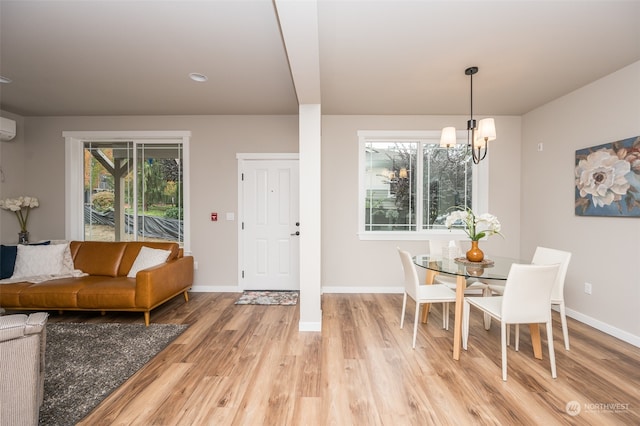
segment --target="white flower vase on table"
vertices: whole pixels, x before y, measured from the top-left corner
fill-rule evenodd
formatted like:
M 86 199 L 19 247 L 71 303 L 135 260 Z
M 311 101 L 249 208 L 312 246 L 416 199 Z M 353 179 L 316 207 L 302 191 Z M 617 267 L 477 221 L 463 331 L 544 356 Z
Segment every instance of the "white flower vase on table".
M 466 259 L 471 262 L 482 262 L 484 259 L 484 252 L 477 246 L 480 239 L 496 234 L 500 235 L 501 225 L 496 216 L 487 213 L 477 216 L 470 208 L 462 207 L 454 211 L 448 215 L 445 222 L 448 229 L 455 227 L 462 228 L 471 240 L 471 249 L 466 252 Z
M 17 198 L 8 198 L 0 201 L 0 208 L 14 212 L 19 222 L 20 228 L 18 235 L 18 240 L 19 244 L 28 244 L 29 240 L 29 233 L 27 230 L 27 224 L 30 210 L 39 206 L 39 200 L 35 197 L 25 196 L 21 196 Z

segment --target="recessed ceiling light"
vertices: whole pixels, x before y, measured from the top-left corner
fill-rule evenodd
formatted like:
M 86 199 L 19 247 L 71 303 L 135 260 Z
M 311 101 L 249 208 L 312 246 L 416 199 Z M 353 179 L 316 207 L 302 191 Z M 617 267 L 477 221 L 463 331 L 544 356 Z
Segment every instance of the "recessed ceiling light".
M 11 79 L 6 77 L 0 76 L 0 83 L 8 84 L 12 82 L 12 80 Z
M 206 75 L 198 73 L 190 73 L 189 76 L 193 81 L 200 82 L 206 82 L 208 79 Z

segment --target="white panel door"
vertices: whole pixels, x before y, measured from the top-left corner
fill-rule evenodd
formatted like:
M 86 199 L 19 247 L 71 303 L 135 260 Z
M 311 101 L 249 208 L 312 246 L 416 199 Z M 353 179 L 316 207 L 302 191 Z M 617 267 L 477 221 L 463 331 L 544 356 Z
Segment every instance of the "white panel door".
M 242 214 L 241 235 L 243 252 L 241 270 L 242 288 L 246 290 L 299 290 L 299 187 L 298 160 L 244 160 L 242 168 Z

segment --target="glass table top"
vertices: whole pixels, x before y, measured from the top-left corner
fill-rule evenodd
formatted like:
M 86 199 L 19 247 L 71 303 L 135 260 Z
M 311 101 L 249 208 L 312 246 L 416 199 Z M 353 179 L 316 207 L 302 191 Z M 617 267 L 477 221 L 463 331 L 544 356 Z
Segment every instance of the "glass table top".
M 458 276 L 472 277 L 496 280 L 506 280 L 512 264 L 517 263 L 531 263 L 522 260 L 511 258 L 495 256 L 486 259 L 481 263 L 472 263 L 463 258 L 456 258 L 460 260 L 444 258 L 441 256 L 419 255 L 414 257 L 414 262 L 417 266 L 438 272 Z

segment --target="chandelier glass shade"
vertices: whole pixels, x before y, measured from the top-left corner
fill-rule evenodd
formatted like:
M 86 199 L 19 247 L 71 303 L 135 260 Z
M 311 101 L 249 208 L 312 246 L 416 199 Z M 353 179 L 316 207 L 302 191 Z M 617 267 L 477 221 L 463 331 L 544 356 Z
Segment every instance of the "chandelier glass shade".
M 478 67 L 470 67 L 465 70 L 465 75 L 470 76 L 470 118 L 467 122 L 467 143 L 461 154 L 452 157 L 449 153 L 452 149 L 459 151 L 461 150 L 457 146 L 457 137 L 455 127 L 446 127 L 442 130 L 440 142 L 440 146 L 444 148 L 448 148 L 447 153 L 449 160 L 456 162 L 461 161 L 460 155 L 464 161 L 468 160 L 469 156 L 473 159 L 473 163 L 477 164 L 486 157 L 488 150 L 488 142 L 492 141 L 496 139 L 496 130 L 494 118 L 485 118 L 478 121 L 476 126 L 476 121 L 473 117 L 473 77 L 478 71 Z

